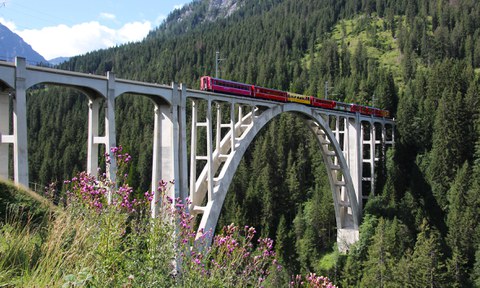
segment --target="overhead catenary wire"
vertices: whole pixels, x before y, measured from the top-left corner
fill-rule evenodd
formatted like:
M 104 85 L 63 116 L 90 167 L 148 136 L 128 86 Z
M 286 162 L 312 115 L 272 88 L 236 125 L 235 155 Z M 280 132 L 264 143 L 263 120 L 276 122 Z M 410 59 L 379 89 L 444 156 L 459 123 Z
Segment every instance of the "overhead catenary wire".
M 21 25 L 17 23 L 16 19 L 12 19 L 12 16 L 8 16 L 10 11 L 13 12 L 13 15 L 23 15 L 29 19 L 34 19 L 42 22 L 46 24 L 46 26 L 57 26 L 61 24 L 73 25 L 72 20 L 64 17 L 59 16 L 59 14 L 50 13 L 43 11 L 18 3 L 20 1 L 2 1 L 0 4 L 0 17 L 4 18 L 5 21 L 15 23 L 16 29 L 27 30 L 32 30 L 39 29 L 32 26 Z

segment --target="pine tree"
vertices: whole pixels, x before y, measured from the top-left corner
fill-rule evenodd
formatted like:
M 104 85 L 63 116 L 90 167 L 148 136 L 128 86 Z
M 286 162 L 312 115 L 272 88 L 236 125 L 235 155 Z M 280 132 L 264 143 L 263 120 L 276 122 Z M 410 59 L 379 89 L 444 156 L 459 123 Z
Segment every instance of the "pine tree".
M 447 203 L 447 191 L 455 176 L 456 171 L 469 157 L 468 152 L 471 148 L 464 145 L 464 141 L 467 137 L 465 135 L 465 127 L 468 127 L 468 122 L 465 116 L 464 109 L 464 103 L 462 95 L 459 93 L 453 95 L 445 91 L 439 105 L 436 115 L 435 123 L 434 127 L 433 144 L 429 169 L 429 173 L 432 184 L 433 192 L 440 206 L 445 210 Z
M 462 168 L 458 171 L 455 181 L 448 193 L 448 206 L 447 223 L 449 230 L 447 237 L 447 242 L 452 250 L 452 255 L 447 263 L 452 287 L 464 287 L 468 286 L 468 263 L 473 263 L 474 247 L 471 238 L 472 233 L 476 226 L 470 205 L 468 192 L 470 185 L 470 171 L 468 163 L 465 163 Z
M 361 283 L 361 287 L 387 287 L 389 282 L 391 282 L 393 277 L 392 272 L 392 268 L 394 261 L 391 254 L 391 249 L 390 245 L 392 244 L 390 237 L 392 235 L 387 235 L 387 224 L 384 218 L 380 218 L 378 225 L 372 238 L 372 242 L 368 250 L 368 257 L 364 264 L 363 277 Z
M 407 85 L 403 94 L 400 98 L 398 106 L 397 123 L 397 128 L 399 136 L 397 140 L 400 143 L 405 146 L 419 149 L 415 146 L 420 146 L 417 143 L 419 137 L 418 133 L 420 128 L 416 120 L 416 116 L 418 112 L 418 108 L 414 97 L 411 90 L 411 85 Z
M 351 249 L 343 270 L 342 286 L 349 287 L 358 285 L 362 279 L 363 275 L 363 262 L 367 260 L 368 254 L 368 249 L 372 243 L 373 237 L 375 235 L 375 231 L 378 224 L 379 220 L 375 215 L 365 214 L 362 224 L 360 228 L 360 235 L 362 235 L 359 240 L 359 241 L 355 243 Z
M 449 287 L 471 287 L 470 280 L 468 276 L 469 275 L 467 267 L 468 261 L 467 257 L 460 252 L 457 247 L 453 247 L 452 256 L 448 259 L 446 264 L 447 270 L 448 279 Z
M 434 228 L 430 228 L 429 224 L 425 220 L 421 227 L 421 230 L 417 237 L 417 239 L 412 257 L 411 274 L 411 283 L 419 287 L 442 287 L 446 285 L 445 280 L 445 265 L 440 245 L 440 235 Z
M 406 46 L 408 47 L 404 48 L 405 52 L 402 59 L 403 77 L 405 81 L 407 81 L 413 78 L 414 78 L 416 70 L 415 62 L 414 57 L 412 50 L 408 43 Z
M 307 228 L 307 224 L 303 212 L 303 207 L 299 209 L 297 214 L 293 222 L 293 226 L 295 233 L 295 239 L 296 247 L 295 249 L 298 256 L 298 260 L 300 268 L 300 271 L 305 272 L 310 271 L 310 263 L 308 263 L 308 256 L 312 249 L 308 245 L 309 243 L 304 240 Z
M 470 276 L 470 278 L 474 287 L 480 287 L 480 246 L 477 245 L 477 248 L 475 254 L 475 262 L 473 268 L 473 270 Z
M 393 77 L 392 71 L 385 71 L 384 69 L 380 69 L 376 85 L 375 84 L 374 98 L 375 96 L 374 102 L 374 106 L 384 109 L 389 110 L 391 114 L 391 117 L 395 117 L 394 113 L 397 109 L 398 100 L 397 91 Z

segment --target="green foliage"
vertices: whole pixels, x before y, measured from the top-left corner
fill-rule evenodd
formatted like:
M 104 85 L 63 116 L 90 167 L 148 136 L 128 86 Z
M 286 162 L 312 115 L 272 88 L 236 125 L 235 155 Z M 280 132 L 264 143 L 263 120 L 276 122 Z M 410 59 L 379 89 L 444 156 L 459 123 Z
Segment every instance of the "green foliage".
M 470 276 L 470 278 L 472 281 L 474 285 L 474 287 L 480 287 L 480 251 L 477 246 L 477 248 L 475 254 L 475 263 L 473 267 L 473 270 Z
M 394 152 L 388 157 L 385 185 L 379 183 L 376 198 L 370 199 L 361 228 L 360 240 L 344 260 L 337 261 L 344 286 L 375 285 L 416 287 L 425 285 L 458 286 L 479 283 L 479 257 L 472 257 L 480 242 L 480 231 L 477 227 L 480 203 L 479 129 L 480 9 L 477 1 L 381 1 L 313 1 L 307 0 L 241 1 L 238 10 L 228 17 L 210 18 L 220 12 L 209 10 L 208 0 L 198 0 L 182 10 L 177 10 L 142 42 L 89 53 L 62 64 L 60 68 L 103 75 L 107 71 L 115 70 L 116 77 L 158 83 L 182 82 L 190 88 L 197 88 L 199 76 L 213 73 L 215 51 L 222 52 L 221 77 L 229 79 L 323 97 L 328 80 L 328 98 L 386 108 L 397 121 Z M 232 182 L 219 222 L 221 227 L 233 222 L 257 227 L 259 235 L 278 239 L 276 251 L 289 274 L 322 270 L 317 259 L 330 250 L 335 239 L 335 221 L 328 181 L 318 145 L 300 118 L 285 114 L 272 121 L 259 135 L 247 152 Z M 48 86 L 31 88 L 28 95 L 29 159 L 31 181 L 43 184 L 70 177 L 85 169 L 87 97 L 77 91 Z M 117 143 L 122 144 L 135 159 L 127 180 L 138 196 L 150 187 L 153 113 L 150 99 L 125 94 L 116 101 Z M 61 279 L 70 284 L 92 281 L 90 271 L 76 270 Z M 396 241 L 402 234 L 406 239 L 393 245 L 405 254 L 402 258 L 392 252 L 389 241 Z M 30 255 L 35 249 L 29 246 L 22 255 Z M 136 283 L 138 277 L 128 280 L 122 284 Z M 155 274 L 147 269 L 144 276 Z M 436 277 L 426 279 L 426 273 Z M 428 218 L 429 227 L 422 222 Z M 144 248 L 144 243 L 133 243 Z
M 395 283 L 396 283 L 395 275 L 396 266 L 398 262 L 404 254 L 409 241 L 408 228 L 396 219 L 392 221 L 388 221 L 381 218 L 375 230 L 375 233 L 372 238 L 372 242 L 368 249 L 368 260 L 364 262 L 363 273 L 364 275 L 361 282 L 361 286 L 366 287 L 387 287 Z
M 10 218 L 0 229 L 0 286 L 40 287 L 70 287 L 74 286 L 97 287 L 239 287 L 258 287 L 268 283 L 281 283 L 280 273 L 269 273 L 283 268 L 276 262 L 272 238 L 255 238 L 255 228 L 246 226 L 243 231 L 232 223 L 212 239 L 211 231 L 207 231 L 197 239 L 193 218 L 186 210 L 187 205 L 183 204 L 180 199 L 172 199 L 167 196 L 168 187 L 167 183 L 160 184 L 160 217 L 151 219 L 148 213 L 154 193 L 146 192 L 146 201 L 132 198 L 132 189 L 125 184 L 117 189 L 108 179 L 97 179 L 83 172 L 66 183 L 68 187 L 66 206 L 55 211 L 42 228 Z M 307 280 L 314 283 L 322 280 L 320 287 L 332 287 L 328 278 L 310 275 Z M 122 150 L 115 148 L 114 152 L 120 167 L 128 161 L 128 154 L 120 154 Z M 105 204 L 107 195 L 112 195 L 112 204 Z M 19 210 L 17 215 L 22 215 L 23 211 Z
M 0 224 L 2 224 L 13 220 L 20 222 L 19 225 L 24 225 L 28 223 L 35 225 L 39 225 L 43 222 L 45 218 L 48 218 L 50 212 L 55 209 L 54 205 L 47 201 L 42 197 L 31 191 L 30 190 L 15 186 L 12 182 L 0 180 Z
M 446 285 L 445 278 L 445 264 L 441 250 L 439 239 L 440 236 L 436 230 L 430 228 L 428 224 L 424 222 L 417 239 L 412 257 L 412 263 L 411 270 L 409 274 L 411 276 L 410 285 L 415 285 L 423 287 L 429 286 L 432 287 Z
M 342 286 L 348 287 L 358 285 L 362 278 L 362 266 L 363 262 L 367 260 L 368 247 L 371 245 L 376 226 L 378 225 L 378 218 L 372 215 L 368 214 L 364 218 L 362 224 L 360 228 L 360 234 L 363 236 L 351 248 L 345 264 L 343 273 Z

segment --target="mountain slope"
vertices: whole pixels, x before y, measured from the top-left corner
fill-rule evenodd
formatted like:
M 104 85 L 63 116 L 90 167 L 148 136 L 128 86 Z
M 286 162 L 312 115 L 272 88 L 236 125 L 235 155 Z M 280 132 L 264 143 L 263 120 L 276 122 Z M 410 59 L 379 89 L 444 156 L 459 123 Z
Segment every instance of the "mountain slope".
M 196 1 L 188 17 L 177 14 L 155 31 L 143 42 L 100 51 L 72 59 L 61 66 L 67 69 L 102 74 L 113 69 L 118 77 L 160 83 L 181 82 L 192 88 L 198 88 L 198 78 L 205 74 L 213 74 L 215 51 L 221 52 L 221 77 L 234 80 L 324 97 L 325 82 L 329 82 L 328 96 L 342 101 L 366 104 L 389 109 L 397 121 L 395 150 L 378 156 L 388 160 L 385 169 L 379 169 L 380 175 L 388 175 L 383 182 L 376 183 L 375 190 L 365 209 L 359 245 L 346 256 L 339 256 L 328 272 L 346 287 L 377 287 L 405 283 L 409 286 L 470 287 L 479 280 L 480 254 L 480 204 L 479 118 L 480 112 L 480 81 L 474 70 L 480 66 L 480 5 L 472 0 L 446 1 L 373 1 L 247 0 L 229 16 L 206 21 L 205 12 L 212 1 Z M 320 257 L 331 250 L 335 237 L 335 221 L 332 217 L 331 195 L 315 141 L 300 118 L 286 113 L 273 121 L 259 135 L 248 151 L 233 180 L 219 224 L 237 223 L 257 226 L 260 235 L 276 238 L 280 261 L 290 272 L 307 271 L 323 272 Z M 79 128 L 86 123 L 86 100 L 76 103 L 78 97 L 69 92 L 67 97 L 57 97 L 42 91 L 40 97 L 29 97 L 29 128 L 32 176 L 44 180 L 63 179 L 67 167 L 80 167 L 85 156 L 77 143 L 86 143 L 86 138 Z M 123 96 L 116 101 L 118 144 L 122 144 L 133 156 L 135 168 L 129 171 L 132 183 L 142 192 L 149 186 L 152 145 L 152 104 L 146 98 Z M 57 153 L 55 147 L 60 144 L 69 146 L 68 153 Z M 431 283 L 421 275 L 434 275 L 437 282 Z M 58 125 L 53 118 L 62 119 L 69 127 Z
M 12 61 L 16 56 L 25 57 L 28 63 L 47 63 L 44 57 L 37 52 L 27 43 L 19 36 L 0 23 L 0 59 L 8 61 Z
M 149 33 L 148 37 L 157 37 L 161 35 L 168 35 L 172 36 L 181 34 L 191 30 L 198 26 L 208 22 L 214 22 L 220 19 L 224 19 L 230 16 L 244 5 L 245 0 L 196 0 L 181 8 L 173 11 L 158 28 Z

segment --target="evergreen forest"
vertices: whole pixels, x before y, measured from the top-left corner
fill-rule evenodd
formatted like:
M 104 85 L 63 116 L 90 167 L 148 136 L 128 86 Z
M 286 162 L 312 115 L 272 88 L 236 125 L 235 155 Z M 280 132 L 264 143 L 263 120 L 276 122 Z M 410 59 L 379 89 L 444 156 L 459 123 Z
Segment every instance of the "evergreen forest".
M 388 109 L 396 121 L 395 146 L 387 152 L 383 179 L 378 182 L 364 209 L 359 242 L 345 254 L 336 253 L 336 226 L 332 196 L 322 157 L 315 139 L 302 120 L 293 114 L 282 114 L 263 129 L 247 152 L 236 173 L 225 202 L 218 226 L 231 224 L 255 226 L 260 236 L 273 238 L 278 259 L 288 275 L 311 272 L 327 276 L 339 287 L 480 287 L 480 2 L 471 0 L 238 0 L 236 10 L 228 17 L 211 8 L 209 0 L 196 0 L 174 12 L 142 41 L 73 57 L 58 68 L 101 75 L 111 70 L 118 78 L 165 84 L 176 82 L 198 90 L 200 76 L 215 74 L 215 51 L 221 52 L 220 74 L 221 78 L 308 95 Z M 27 96 L 30 181 L 46 185 L 53 181 L 59 183 L 86 169 L 88 98 L 79 91 L 50 85 L 30 88 Z M 133 156 L 128 182 L 141 195 L 150 188 L 152 155 L 153 105 L 148 98 L 124 95 L 116 101 L 117 144 Z

